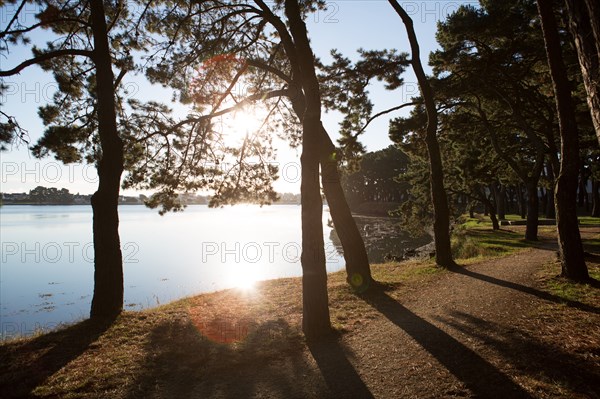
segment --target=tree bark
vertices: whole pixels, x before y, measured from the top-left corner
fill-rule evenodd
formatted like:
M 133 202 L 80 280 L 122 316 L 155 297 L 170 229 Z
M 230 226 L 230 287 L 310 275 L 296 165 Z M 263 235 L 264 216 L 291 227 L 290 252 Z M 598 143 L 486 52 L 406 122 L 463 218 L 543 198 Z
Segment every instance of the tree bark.
M 319 175 L 321 120 L 321 102 L 319 86 L 314 67 L 314 56 L 310 47 L 305 24 L 302 20 L 298 0 L 285 0 L 285 12 L 288 19 L 291 34 L 294 39 L 302 83 L 306 101 L 306 107 L 302 117 L 303 129 L 303 148 L 301 157 L 302 175 L 301 179 L 302 213 L 302 251 L 301 260 L 303 271 L 303 319 L 302 324 L 304 333 L 308 339 L 315 339 L 331 332 L 330 318 L 328 305 L 327 282 L 324 247 L 322 219 L 322 203 L 320 191 Z
M 521 217 L 521 219 L 525 219 L 527 214 L 527 208 L 524 197 L 522 185 L 519 183 L 517 186 L 517 198 L 519 209 L 519 213 Z
M 548 190 L 548 203 L 545 211 L 545 215 L 547 219 L 553 219 L 556 217 L 555 202 L 555 191 L 554 187 L 555 185 L 555 181 L 554 168 L 552 163 L 548 161 L 547 170 L 547 178 L 550 183 L 550 187 Z
M 93 221 L 94 257 L 95 266 L 94 277 L 94 291 L 90 315 L 91 319 L 106 320 L 114 319 L 122 311 L 123 301 L 123 273 L 119 234 L 118 201 L 121 175 L 123 170 L 123 144 L 118 134 L 116 123 L 114 79 L 108 39 L 104 8 L 102 0 L 90 0 L 91 21 L 94 43 L 93 59 L 96 69 L 98 128 L 102 153 L 97 165 L 99 180 L 98 189 L 92 197 Z
M 495 200 L 496 208 L 496 212 L 498 219 L 502 220 L 506 220 L 506 204 L 505 200 L 506 196 L 506 187 L 500 183 L 499 188 L 496 184 L 492 184 L 492 187 Z
M 527 193 L 527 213 L 526 226 L 525 239 L 531 241 L 537 241 L 538 237 L 539 211 L 539 200 L 537 186 L 537 181 L 531 181 L 527 183 L 526 187 Z
M 587 94 L 587 99 L 598 141 L 600 143 L 600 0 L 565 0 L 569 17 L 569 29 L 575 41 L 578 57 L 583 79 Z
M 444 187 L 444 175 L 441 154 L 437 138 L 438 118 L 433 91 L 425 74 L 420 58 L 420 51 L 412 20 L 396 0 L 389 0 L 389 2 L 404 23 L 407 33 L 411 49 L 411 63 L 418 82 L 425 105 L 427 116 L 427 122 L 425 142 L 427 149 L 429 160 L 431 193 L 434 217 L 434 223 L 433 227 L 436 253 L 436 263 L 443 267 L 450 267 L 455 264 L 452 257 L 450 237 L 450 214 L 446 191 Z
M 486 208 L 489 209 L 489 216 L 491 220 L 493 229 L 495 231 L 500 229 L 500 225 L 492 204 L 490 203 L 488 204 L 486 204 Z
M 321 176 L 324 192 L 328 202 L 333 222 L 341 242 L 346 263 L 346 270 L 349 284 L 354 283 L 355 289 L 362 292 L 368 289 L 372 280 L 369 263 L 365 246 L 351 213 L 341 185 L 338 167 L 338 160 L 330 158 L 335 151 L 335 147 L 325 129 L 321 127 L 320 136 L 321 141 L 320 146 Z M 300 63 L 296 51 L 296 46 L 283 21 L 273 14 L 265 3 L 261 0 L 257 0 L 258 5 L 279 34 L 292 70 L 292 87 L 303 85 L 299 83 L 294 85 L 295 81 L 302 78 Z M 294 111 L 300 120 L 303 120 L 306 107 L 306 97 L 299 87 L 296 94 L 289 97 Z M 362 283 L 357 285 L 360 279 L 362 276 Z
M 321 155 L 320 159 L 321 169 L 321 179 L 325 196 L 329 205 L 330 213 L 337 233 L 343 248 L 344 257 L 346 264 L 347 281 L 357 292 L 365 292 L 371 285 L 372 279 L 369 261 L 364 242 L 362 237 L 353 218 L 342 188 L 338 166 L 338 159 L 336 149 L 325 129 L 321 125 Z
M 556 183 L 555 200 L 559 250 L 563 276 L 576 280 L 583 281 L 589 279 L 588 271 L 586 266 L 575 207 L 577 187 L 577 177 L 579 169 L 579 138 L 575 114 L 567 72 L 563 61 L 558 30 L 555 19 L 551 0 L 537 0 L 549 66 L 552 79 L 559 122 L 559 128 L 561 140 L 561 153 L 560 172 Z

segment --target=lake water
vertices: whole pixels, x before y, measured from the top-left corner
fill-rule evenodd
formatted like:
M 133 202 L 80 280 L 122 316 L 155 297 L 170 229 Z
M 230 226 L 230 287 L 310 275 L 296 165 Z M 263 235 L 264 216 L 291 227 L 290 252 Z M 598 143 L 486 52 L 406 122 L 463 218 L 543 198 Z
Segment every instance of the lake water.
M 120 207 L 120 232 L 124 263 L 124 308 L 132 310 L 152 307 L 194 294 L 234 287 L 250 288 L 254 282 L 274 278 L 300 276 L 301 224 L 299 205 L 276 205 L 263 208 L 247 205 L 212 210 L 205 206 L 190 206 L 184 212 L 162 216 L 144 206 L 130 205 Z M 27 206 L 11 205 L 0 207 L 0 319 L 2 336 L 26 335 L 38 329 L 50 329 L 62 323 L 86 318 L 89 312 L 93 287 L 92 211 L 90 206 Z M 323 215 L 327 270 L 331 272 L 343 269 L 344 261 L 334 242 L 336 238 L 327 224 L 330 217 L 326 209 Z M 380 230 L 385 218 L 358 222 L 362 230 Z M 394 246 L 409 246 L 407 239 L 393 237 Z M 363 227 L 370 222 L 371 228 Z

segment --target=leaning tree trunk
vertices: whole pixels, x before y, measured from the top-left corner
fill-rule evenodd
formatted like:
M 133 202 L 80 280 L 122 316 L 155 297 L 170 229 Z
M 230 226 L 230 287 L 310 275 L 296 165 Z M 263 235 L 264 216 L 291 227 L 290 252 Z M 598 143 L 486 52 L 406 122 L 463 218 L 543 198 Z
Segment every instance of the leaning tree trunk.
M 534 180 L 527 182 L 526 186 L 527 194 L 527 213 L 526 226 L 525 239 L 532 241 L 537 241 L 538 237 L 539 211 L 539 200 L 537 186 L 537 181 Z
M 301 181 L 302 211 L 302 251 L 301 260 L 303 271 L 303 330 L 307 338 L 317 338 L 331 331 L 330 317 L 328 305 L 327 284 L 322 221 L 322 202 L 320 192 L 319 175 L 321 118 L 321 103 L 319 87 L 314 65 L 314 56 L 310 47 L 305 24 L 302 20 L 298 0 L 285 0 L 285 12 L 289 22 L 290 30 L 296 46 L 296 53 L 300 69 L 302 85 L 305 94 L 306 106 L 303 116 L 303 148 L 301 157 L 302 175 Z
M 321 125 L 321 179 L 335 229 L 343 248 L 344 257 L 346 264 L 347 281 L 357 292 L 364 292 L 370 287 L 372 280 L 370 266 L 364 242 L 362 237 L 353 218 L 341 185 L 337 153 L 335 147 L 325 129 Z
M 495 211 L 495 207 L 494 203 L 487 198 L 484 192 L 483 202 L 487 213 L 488 213 L 492 223 L 493 230 L 499 230 L 500 228 L 499 220 L 498 219 Z
M 122 257 L 118 229 L 119 224 L 118 211 L 118 200 L 121 176 L 123 169 L 123 144 L 117 132 L 116 120 L 114 80 L 104 9 L 102 0 L 91 0 L 91 21 L 94 43 L 94 61 L 96 69 L 96 90 L 97 98 L 98 130 L 102 152 L 101 158 L 98 162 L 99 185 L 97 190 L 92 197 L 93 220 L 94 258 L 95 265 L 94 278 L 94 291 L 90 315 L 91 319 L 108 320 L 113 319 L 122 311 L 123 299 L 123 278 Z
M 450 214 L 446 192 L 444 186 L 444 175 L 441 154 L 437 137 L 438 117 L 432 88 L 425 74 L 420 58 L 420 50 L 412 19 L 396 0 L 389 0 L 389 2 L 404 23 L 407 33 L 411 49 L 411 63 L 418 82 L 425 105 L 427 116 L 427 124 L 425 142 L 429 158 L 431 193 L 434 217 L 434 223 L 433 227 L 436 253 L 436 263 L 443 267 L 450 267 L 454 265 L 451 249 L 450 234 Z
M 492 230 L 500 230 L 500 223 L 498 222 L 498 218 L 496 215 L 496 211 L 494 211 L 494 206 L 491 202 L 487 202 L 485 206 L 488 210 L 490 218 L 492 222 Z
M 346 265 L 347 281 L 357 292 L 365 292 L 370 287 L 372 280 L 370 266 L 364 242 L 353 217 L 341 184 L 336 148 L 326 130 L 321 124 L 320 135 L 320 151 L 321 179 L 324 193 L 328 203 L 332 219 L 343 249 L 343 254 Z M 306 108 L 306 99 L 302 92 L 290 97 L 292 108 L 301 121 Z M 289 57 L 294 59 L 297 65 L 297 57 Z M 293 68 L 298 70 L 299 75 L 299 68 Z
M 572 99 L 570 85 L 561 52 L 560 39 L 553 11 L 551 0 L 537 0 L 549 67 L 552 79 L 558 116 L 561 146 L 560 172 L 557 180 L 555 198 L 559 250 L 562 267 L 562 274 L 566 277 L 576 280 L 587 280 L 589 276 L 585 261 L 576 212 L 577 177 L 579 168 L 579 140 L 575 110 Z
M 366 292 L 373 281 L 368 257 L 365 245 L 352 214 L 342 187 L 338 165 L 339 161 L 334 144 L 324 128 L 321 124 L 320 135 L 320 149 L 321 181 L 332 219 L 343 249 L 343 254 L 346 265 L 347 281 L 357 292 Z M 303 118 L 305 106 L 305 98 L 297 95 L 292 101 L 293 108 L 299 118 Z
M 599 144 L 600 142 L 600 33 L 600 0 L 566 0 L 569 17 L 569 29 L 575 41 L 578 57 L 583 79 L 587 94 L 587 99 Z

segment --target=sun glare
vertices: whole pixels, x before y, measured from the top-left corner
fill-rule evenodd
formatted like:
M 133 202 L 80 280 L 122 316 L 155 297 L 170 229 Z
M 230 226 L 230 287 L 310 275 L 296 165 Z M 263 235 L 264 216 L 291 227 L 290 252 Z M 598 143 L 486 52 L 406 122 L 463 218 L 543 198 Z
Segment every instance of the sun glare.
M 255 291 L 257 281 L 259 281 L 259 276 L 254 273 L 253 272 L 251 267 L 241 267 L 234 273 L 230 274 L 228 279 L 231 285 L 239 289 L 250 293 Z
M 234 112 L 226 123 L 226 129 L 224 132 L 227 136 L 237 140 L 255 132 L 261 127 L 264 121 L 264 116 L 261 116 L 257 109 L 251 108 L 244 108 L 244 109 Z

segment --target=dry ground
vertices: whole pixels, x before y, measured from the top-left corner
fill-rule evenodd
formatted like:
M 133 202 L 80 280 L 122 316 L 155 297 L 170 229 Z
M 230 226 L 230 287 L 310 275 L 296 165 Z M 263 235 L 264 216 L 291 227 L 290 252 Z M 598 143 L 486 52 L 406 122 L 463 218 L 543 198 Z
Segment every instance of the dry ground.
M 299 279 L 286 279 L 262 283 L 256 292 L 226 291 L 194 297 L 153 310 L 125 313 L 114 325 L 102 327 L 83 322 L 62 331 L 0 345 L 0 398 L 20 397 L 209 398 L 315 398 L 320 397 L 343 398 L 600 398 L 600 289 L 596 284 L 575 286 L 555 277 L 559 271 L 551 233 L 543 233 L 544 239 L 536 246 L 504 257 L 472 263 L 451 271 L 440 271 L 428 264 L 412 262 L 374 267 L 374 274 L 382 283 L 375 292 L 359 297 L 348 290 L 340 273 L 330 277 L 331 318 L 338 334 L 320 342 L 306 344 L 299 330 L 301 312 Z M 600 245 L 589 247 L 588 267 L 600 271 Z M 600 242 L 600 228 L 584 228 L 584 236 Z

